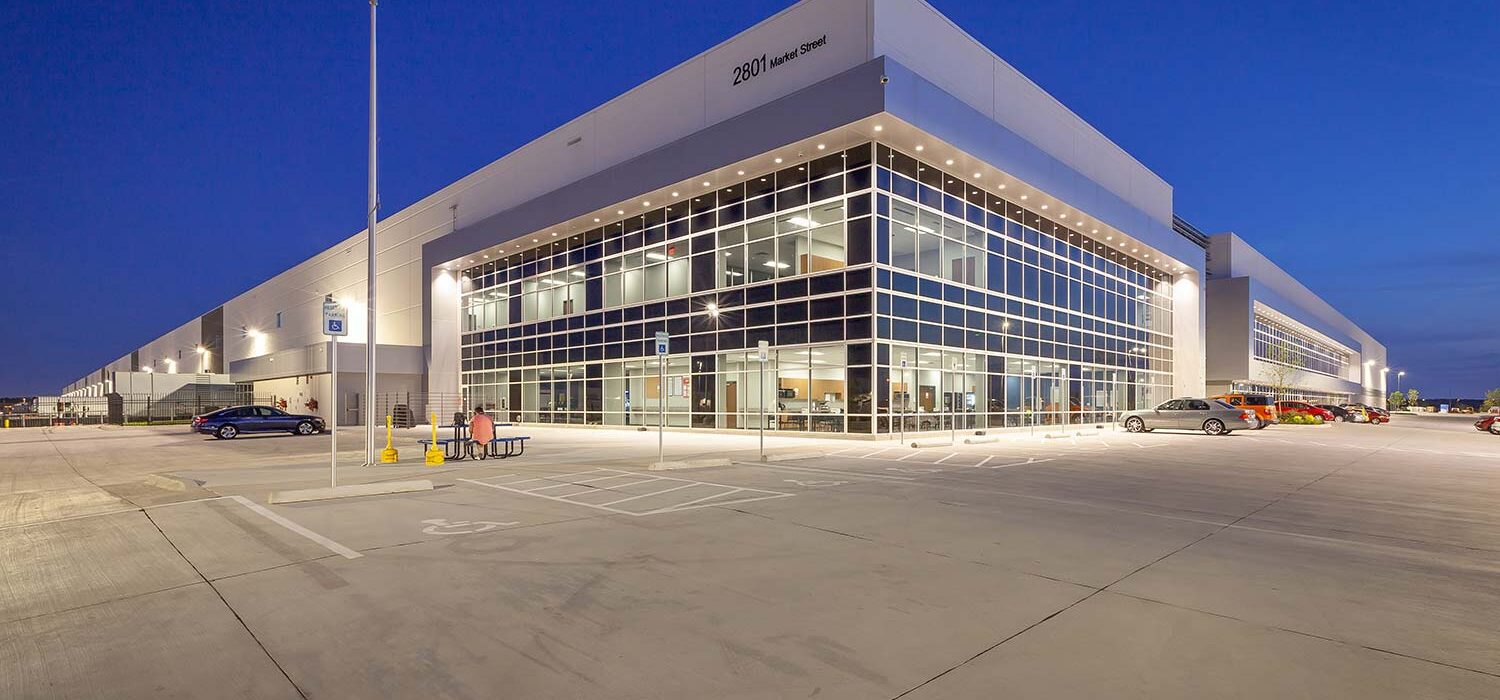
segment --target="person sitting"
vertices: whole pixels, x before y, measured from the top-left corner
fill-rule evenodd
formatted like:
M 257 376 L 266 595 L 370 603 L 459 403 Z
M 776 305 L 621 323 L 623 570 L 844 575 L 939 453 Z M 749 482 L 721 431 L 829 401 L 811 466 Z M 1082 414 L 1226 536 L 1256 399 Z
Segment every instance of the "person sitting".
M 486 413 L 482 406 L 474 408 L 474 414 L 469 423 L 470 429 L 470 438 L 477 444 L 480 449 L 487 449 L 495 436 L 494 422 Z

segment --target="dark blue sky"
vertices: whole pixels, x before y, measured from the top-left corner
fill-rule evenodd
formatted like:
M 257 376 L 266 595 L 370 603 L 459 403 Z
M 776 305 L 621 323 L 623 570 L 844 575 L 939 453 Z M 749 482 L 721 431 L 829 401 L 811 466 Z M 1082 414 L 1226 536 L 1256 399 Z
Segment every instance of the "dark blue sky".
M 1477 395 L 1500 382 L 1500 51 L 1500 3 L 1092 3 L 999 3 L 934 0 L 934 5 L 1172 184 L 1178 213 L 1207 231 L 1235 230 L 1389 346 L 1392 364 L 1427 395 Z M 0 3 L 0 267 L 9 279 L 0 306 L 0 393 L 47 393 L 364 227 L 367 5 L 362 2 L 161 2 Z M 381 10 L 382 193 L 387 215 L 785 7 L 783 0 L 473 2 L 388 0 Z

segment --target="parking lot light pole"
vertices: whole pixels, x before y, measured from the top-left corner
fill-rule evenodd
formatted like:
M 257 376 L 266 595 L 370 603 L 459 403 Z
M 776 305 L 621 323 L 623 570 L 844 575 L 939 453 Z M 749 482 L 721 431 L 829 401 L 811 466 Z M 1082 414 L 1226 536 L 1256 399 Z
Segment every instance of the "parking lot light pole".
M 377 0 L 370 0 L 370 70 L 367 223 L 367 271 L 366 318 L 365 399 L 362 406 L 365 426 L 365 449 L 364 464 L 371 467 L 377 464 L 376 432 L 373 420 L 373 410 L 376 399 L 377 355 L 376 258 L 376 230 L 379 206 L 377 158 L 378 151 L 376 97 L 376 28 Z

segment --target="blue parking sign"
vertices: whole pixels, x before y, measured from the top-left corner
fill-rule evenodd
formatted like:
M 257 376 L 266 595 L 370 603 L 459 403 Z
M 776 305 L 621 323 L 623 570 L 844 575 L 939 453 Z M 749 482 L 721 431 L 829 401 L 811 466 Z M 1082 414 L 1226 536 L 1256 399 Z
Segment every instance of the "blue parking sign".
M 325 302 L 322 307 L 323 313 L 324 334 L 328 336 L 347 336 L 347 308 L 335 302 Z

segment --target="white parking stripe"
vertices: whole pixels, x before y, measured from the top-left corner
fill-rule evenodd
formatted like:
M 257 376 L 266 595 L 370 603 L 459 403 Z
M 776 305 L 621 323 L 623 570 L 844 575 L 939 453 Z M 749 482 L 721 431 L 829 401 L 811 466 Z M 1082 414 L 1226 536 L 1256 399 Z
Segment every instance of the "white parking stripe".
M 794 495 L 790 493 L 669 477 L 651 477 L 621 470 L 601 468 L 588 473 L 607 474 L 601 477 L 532 488 L 515 488 L 507 484 L 496 484 L 474 479 L 457 479 L 463 482 L 516 494 L 535 497 L 634 517 L 731 504 L 739 504 Z M 628 486 L 657 481 L 678 482 L 677 486 L 643 494 L 635 494 L 602 504 L 579 500 L 579 496 L 618 489 L 622 484 L 598 487 L 587 486 L 583 490 L 562 494 L 544 492 L 559 486 L 581 486 L 586 482 L 595 482 L 622 477 L 633 477 L 638 480 L 623 485 Z M 691 487 L 708 487 L 715 491 L 710 495 L 645 511 L 613 507 L 618 504 L 686 489 Z M 741 497 L 733 498 L 737 494 L 746 494 Z
M 624 502 L 646 497 L 659 495 L 679 490 L 693 487 L 699 485 L 696 483 L 689 483 L 658 491 L 628 497 L 604 503 L 597 505 L 605 506 L 609 506 Z
M 945 456 L 932 463 L 934 464 L 940 464 L 957 455 L 957 453 L 950 453 Z
M 234 495 L 229 497 L 260 515 L 348 559 L 361 558 L 362 554 L 308 529 L 240 495 Z

